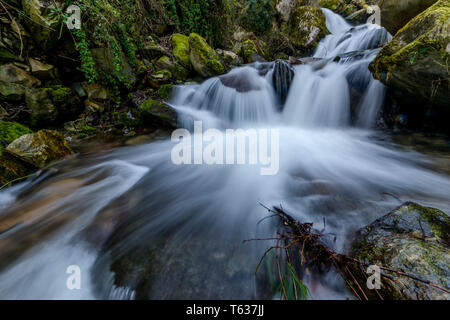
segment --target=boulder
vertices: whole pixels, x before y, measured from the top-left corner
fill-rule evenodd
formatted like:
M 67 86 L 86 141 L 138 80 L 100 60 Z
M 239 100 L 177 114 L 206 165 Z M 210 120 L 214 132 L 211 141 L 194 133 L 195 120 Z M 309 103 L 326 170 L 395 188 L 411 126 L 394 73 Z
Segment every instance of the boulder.
M 99 100 L 103 101 L 108 99 L 110 96 L 108 90 L 104 87 L 100 85 L 95 83 L 83 82 L 82 87 L 88 98 L 88 99 Z
M 450 56 L 450 47 L 449 43 L 450 31 L 450 1 L 441 0 L 416 17 L 400 30 L 388 44 L 384 46 L 369 67 L 375 78 L 380 80 L 392 89 L 397 90 L 427 103 L 422 104 L 423 113 L 422 118 L 426 113 L 425 109 L 431 104 L 437 111 L 441 110 L 447 114 L 450 113 L 449 104 L 450 99 L 448 63 Z
M 9 82 L 0 81 L 0 97 L 6 100 L 6 101 L 13 102 L 19 101 L 23 99 L 26 89 L 27 88 L 22 85 L 18 84 Z
M 173 34 L 170 39 L 171 44 L 173 49 L 172 54 L 173 52 L 173 55 L 181 65 L 188 69 L 192 68 L 191 67 L 190 54 L 189 37 L 178 33 L 177 34 Z
M 448 215 L 437 209 L 425 207 L 415 203 L 408 202 L 359 231 L 357 237 L 352 246 L 351 255 L 356 258 L 371 265 L 376 265 L 403 272 L 428 281 L 445 288 L 450 288 L 450 219 Z M 416 299 L 421 300 L 426 299 L 437 300 L 450 298 L 448 294 L 423 283 L 407 277 L 400 277 L 396 274 L 390 274 L 395 276 L 398 282 L 382 278 L 381 288 L 379 291 L 384 299 Z M 360 283 L 366 283 L 366 277 L 358 270 L 352 270 L 360 279 Z
M 41 168 L 52 162 L 63 158 L 73 153 L 67 142 L 62 134 L 56 131 L 50 130 L 41 130 L 36 133 L 24 135 L 12 142 L 5 150 L 9 153 L 37 167 Z
M 381 10 L 381 25 L 387 29 L 391 34 L 395 34 L 413 18 L 429 7 L 434 4 L 438 0 L 366 0 L 366 3 L 372 5 L 378 5 Z
M 225 71 L 224 67 L 220 61 L 218 56 L 216 52 L 210 47 L 204 38 L 197 34 L 191 33 L 189 37 L 189 42 L 190 52 L 189 56 L 193 67 L 201 76 L 206 77 L 210 77 L 219 75 L 224 73 Z
M 32 75 L 41 80 L 47 80 L 54 79 L 58 77 L 58 73 L 56 67 L 52 65 L 43 62 L 29 57 L 28 61 L 31 68 L 31 71 Z
M 26 87 L 31 87 L 38 86 L 42 83 L 40 80 L 29 74 L 24 70 L 18 67 L 12 63 L 7 64 L 0 66 L 0 81 L 8 83 L 20 84 Z
M 82 111 L 82 106 L 78 98 L 70 88 L 64 87 L 57 85 L 57 86 L 42 88 L 34 88 L 25 91 L 25 101 L 27 106 L 31 111 L 31 124 L 34 126 L 39 126 L 53 123 L 57 120 L 77 115 Z
M 108 48 L 95 48 L 91 50 L 92 56 L 97 67 L 102 71 L 107 74 L 114 75 L 121 78 L 123 83 L 128 86 L 132 86 L 136 81 L 136 76 L 123 53 L 120 60 L 120 64 L 121 65 L 117 66 L 114 58 L 111 52 Z
M 22 0 L 23 11 L 27 14 L 28 19 L 24 20 L 32 37 L 39 46 L 46 51 L 52 49 L 58 40 L 60 27 L 63 22 L 62 14 L 55 14 L 55 6 L 58 10 L 63 8 L 63 4 L 58 1 L 36 0 Z
M 177 112 L 173 108 L 166 104 L 156 100 L 150 99 L 143 102 L 138 108 L 139 114 L 140 112 L 140 117 L 144 124 L 154 126 L 160 128 L 166 128 L 170 129 L 178 127 L 178 119 Z
M 315 49 L 321 39 L 326 36 L 329 32 L 326 26 L 326 19 L 321 9 L 313 6 L 301 6 L 296 9 L 288 23 L 284 26 L 284 30 L 293 46 L 303 54 L 309 54 Z

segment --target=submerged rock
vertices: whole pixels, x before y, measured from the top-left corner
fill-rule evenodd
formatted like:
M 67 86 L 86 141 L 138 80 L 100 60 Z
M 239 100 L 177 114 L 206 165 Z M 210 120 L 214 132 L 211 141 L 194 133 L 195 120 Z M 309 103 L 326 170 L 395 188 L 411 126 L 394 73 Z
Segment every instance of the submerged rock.
M 36 133 L 24 135 L 12 142 L 5 150 L 11 154 L 19 158 L 28 163 L 41 168 L 56 160 L 61 159 L 73 153 L 67 142 L 62 134 L 56 131 L 50 130 L 41 130 Z
M 197 34 L 193 33 L 189 35 L 190 59 L 193 67 L 201 76 L 206 77 L 210 77 L 219 75 L 224 73 L 225 71 L 224 67 L 220 61 L 218 56 L 216 52 L 209 46 L 205 39 Z
M 417 117 L 423 120 L 426 116 L 430 105 L 435 107 L 435 112 L 450 114 L 449 105 L 450 98 L 448 61 L 450 57 L 449 39 L 450 35 L 450 1 L 441 0 L 413 19 L 395 35 L 391 42 L 382 48 L 375 60 L 371 63 L 370 68 L 375 78 L 380 80 L 389 87 L 428 103 L 424 103 L 419 106 L 422 110 L 422 115 Z
M 440 210 L 421 206 L 415 203 L 408 202 L 358 232 L 357 238 L 353 244 L 352 251 L 352 256 L 371 265 L 376 265 L 404 272 L 422 279 L 427 280 L 441 287 L 450 288 L 450 217 Z M 389 275 L 393 275 L 401 284 L 382 278 L 380 294 L 386 299 L 450 299 L 449 295 L 442 291 L 420 282 L 407 277 L 402 277 L 387 271 L 382 271 Z M 367 280 L 357 269 L 354 273 L 359 276 L 363 284 Z

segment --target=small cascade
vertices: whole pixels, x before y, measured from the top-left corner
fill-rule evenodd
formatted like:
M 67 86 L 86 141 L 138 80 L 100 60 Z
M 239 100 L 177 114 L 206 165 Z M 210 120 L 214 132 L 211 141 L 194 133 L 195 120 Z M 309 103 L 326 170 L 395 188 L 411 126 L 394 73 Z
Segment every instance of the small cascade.
M 262 77 L 257 69 L 252 67 L 241 67 L 233 70 L 226 75 L 220 77 L 209 79 L 202 84 L 191 88 L 182 89 L 183 92 L 176 96 L 170 103 L 175 107 L 181 107 L 181 111 L 188 109 L 195 109 L 211 113 L 228 124 L 233 126 L 245 123 L 262 123 L 267 122 L 273 118 L 275 113 L 274 107 L 276 99 L 274 90 L 270 83 L 263 77 Z

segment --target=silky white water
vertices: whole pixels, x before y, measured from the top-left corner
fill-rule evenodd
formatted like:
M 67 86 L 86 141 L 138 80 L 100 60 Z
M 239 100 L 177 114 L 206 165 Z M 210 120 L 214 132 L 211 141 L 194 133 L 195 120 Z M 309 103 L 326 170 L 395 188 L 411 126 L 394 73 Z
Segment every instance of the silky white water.
M 0 299 L 18 299 L 173 298 L 234 298 L 271 298 L 271 291 L 254 273 L 262 254 L 274 242 L 266 241 L 242 243 L 245 239 L 274 237 L 277 223 L 273 218 L 260 221 L 269 215 L 259 202 L 269 207 L 280 205 L 300 221 L 313 223 L 320 230 L 326 220 L 326 232 L 336 237 L 335 250 L 343 251 L 352 232 L 388 212 L 405 201 L 411 200 L 449 211 L 450 178 L 429 169 L 434 162 L 419 153 L 402 151 L 381 132 L 374 130 L 380 108 L 384 100 L 384 87 L 372 78 L 367 68 L 382 44 L 389 40 L 389 34 L 380 27 L 372 25 L 351 27 L 340 17 L 324 9 L 331 34 L 322 40 L 314 56 L 321 59 L 313 63 L 294 67 L 295 74 L 285 103 L 280 110 L 272 81 L 273 64 L 258 64 L 235 69 L 226 76 L 210 79 L 199 85 L 180 86 L 170 104 L 179 111 L 180 125 L 190 129 L 194 120 L 202 120 L 205 128 L 263 128 L 278 129 L 280 133 L 280 170 L 276 176 L 261 176 L 258 165 L 173 165 L 170 156 L 174 142 L 166 140 L 135 147 L 126 147 L 101 155 L 82 156 L 61 164 L 37 178 L 0 193 L 0 231 L 0 291 Z M 310 288 L 313 299 L 352 297 L 337 276 L 330 274 L 317 278 L 311 276 L 304 279 Z M 66 285 L 68 265 L 79 265 L 82 277 L 80 290 L 69 290 Z M 26 217 L 16 223 L 12 214 Z

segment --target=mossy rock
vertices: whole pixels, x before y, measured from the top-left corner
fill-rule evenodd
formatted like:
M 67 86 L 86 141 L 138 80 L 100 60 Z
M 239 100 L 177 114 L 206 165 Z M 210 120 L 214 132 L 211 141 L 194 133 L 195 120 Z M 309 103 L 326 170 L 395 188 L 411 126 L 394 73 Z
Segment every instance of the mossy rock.
M 176 58 L 178 62 L 186 68 L 189 69 L 191 68 L 189 40 L 189 37 L 182 34 L 176 33 L 178 34 L 173 34 L 170 39 L 173 50 L 172 52 L 174 57 Z
M 440 107 L 449 112 L 450 89 L 448 65 L 450 56 L 450 2 L 446 0 L 441 0 L 413 19 L 396 34 L 390 43 L 384 46 L 370 66 L 372 72 L 375 78 L 380 80 L 391 88 L 404 92 L 423 101 L 430 101 L 434 105 Z
M 0 155 L 0 186 L 2 186 L 10 183 L 28 175 L 31 169 L 27 165 L 27 164 L 6 152 Z
M 247 40 L 243 42 L 241 50 L 243 58 L 244 58 L 244 62 L 247 63 L 253 62 L 253 58 L 255 55 L 259 55 L 259 52 L 257 47 L 253 40 Z
M 26 105 L 31 111 L 31 122 L 32 126 L 39 126 L 53 123 L 58 120 L 73 117 L 79 114 L 83 109 L 82 105 L 77 96 L 73 93 L 72 89 L 58 85 L 50 87 L 30 89 L 26 91 L 25 96 Z
M 63 158 L 73 153 L 73 152 L 62 134 L 56 131 L 50 130 L 40 130 L 39 132 L 24 135 L 9 144 L 5 151 L 17 157 L 22 160 L 35 166 L 41 168 L 52 162 Z
M 11 63 L 3 65 L 0 66 L 0 81 L 9 83 L 13 83 L 22 85 L 26 87 L 33 87 L 38 86 L 42 83 L 40 80 L 29 74 L 24 70 Z
M 309 54 L 313 52 L 320 40 L 326 36 L 329 32 L 326 26 L 326 19 L 321 9 L 313 6 L 301 6 L 296 9 L 288 23 L 283 26 L 283 30 L 287 35 L 293 46 L 303 54 Z
M 167 99 L 171 97 L 173 89 L 173 85 L 171 84 L 164 84 L 166 85 L 162 85 L 157 92 L 158 95 L 163 99 Z
M 59 9 L 63 9 L 63 4 L 59 1 L 35 0 L 22 0 L 22 7 L 28 18 L 24 20 L 35 42 L 43 49 L 47 51 L 53 48 L 58 40 L 59 30 L 63 21 L 62 15 L 58 14 L 54 14 L 54 9 L 55 5 Z
M 8 144 L 15 140 L 21 136 L 27 134 L 32 133 L 32 131 L 28 128 L 18 123 L 13 122 L 1 121 L 0 122 L 0 155 L 1 155 L 4 148 L 3 149 L 3 144 Z
M 204 38 L 197 34 L 191 33 L 189 37 L 190 57 L 191 62 L 193 67 L 201 76 L 206 77 L 210 77 L 219 75 L 225 73 L 225 69 L 222 63 L 221 63 L 217 54 L 208 44 Z
M 58 72 L 55 66 L 35 59 L 30 58 L 29 57 L 28 62 L 31 68 L 31 73 L 37 78 L 41 80 L 45 80 L 56 79 L 58 76 Z
M 438 0 L 366 0 L 366 3 L 372 5 L 378 5 L 381 10 L 381 25 L 387 29 L 390 33 L 394 35 L 402 28 L 412 19 L 432 5 Z
M 353 244 L 351 254 L 354 257 L 371 265 L 376 265 L 404 272 L 446 288 L 450 288 L 450 216 L 437 209 L 425 207 L 415 203 L 408 202 L 358 232 L 357 237 Z M 386 271 L 389 275 L 394 276 L 404 285 L 382 278 L 380 293 L 386 299 L 429 299 L 433 300 L 440 299 L 450 299 L 449 295 L 423 283 L 406 277 L 399 277 Z M 362 284 L 366 282 L 365 277 L 359 270 L 353 270 Z
M 150 99 L 145 101 L 138 107 L 138 111 L 141 119 L 144 125 L 149 125 L 153 126 L 157 128 L 177 128 L 178 124 L 178 119 L 177 112 L 173 108 L 166 104 L 156 100 Z
M 171 59 L 170 57 L 166 56 L 162 56 L 156 61 L 155 65 L 158 70 L 168 70 L 176 80 L 183 81 L 188 77 L 189 73 L 189 71 L 181 65 Z
M 22 100 L 26 91 L 26 87 L 22 85 L 14 83 L 8 82 L 0 81 L 0 97 L 10 102 L 16 102 Z

